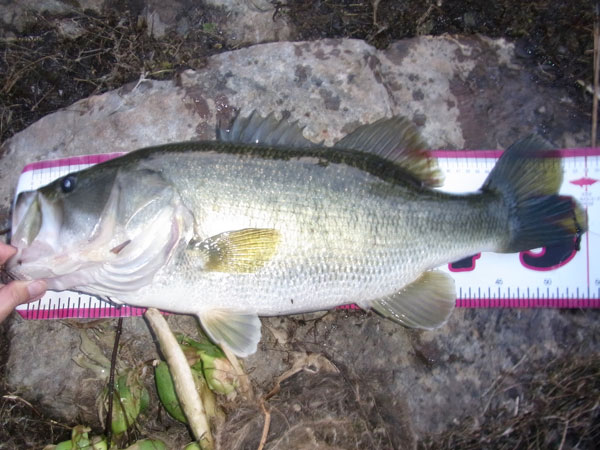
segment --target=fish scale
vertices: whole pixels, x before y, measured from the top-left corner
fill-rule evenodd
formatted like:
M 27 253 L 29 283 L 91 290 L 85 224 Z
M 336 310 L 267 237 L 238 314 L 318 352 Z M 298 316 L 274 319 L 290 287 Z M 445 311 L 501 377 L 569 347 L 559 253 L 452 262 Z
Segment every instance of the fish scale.
M 378 206 L 361 198 L 340 205 L 340 198 L 334 193 L 357 194 L 361 186 L 353 187 L 345 180 L 356 181 L 357 176 L 337 169 L 335 165 L 323 166 L 322 170 L 329 173 L 328 182 L 317 192 L 313 186 L 305 186 L 302 168 L 290 177 L 284 169 L 285 161 L 274 162 L 284 167 L 273 167 L 273 163 L 258 159 L 255 168 L 249 160 L 240 161 L 236 158 L 229 164 L 224 164 L 222 157 L 215 167 L 210 167 L 210 160 L 200 164 L 203 174 L 227 174 L 219 176 L 220 180 L 203 180 L 203 185 L 209 187 L 205 192 L 195 187 L 189 191 L 202 192 L 201 198 L 196 197 L 194 207 L 204 209 L 198 233 L 203 236 L 211 236 L 223 230 L 225 226 L 235 229 L 252 228 L 276 228 L 282 230 L 282 241 L 274 258 L 254 277 L 231 275 L 224 285 L 221 274 L 206 274 L 206 284 L 198 280 L 200 272 L 192 264 L 184 276 L 208 293 L 205 305 L 209 309 L 214 305 L 239 307 L 240 299 L 247 299 L 264 315 L 298 312 L 318 309 L 321 303 L 330 308 L 340 303 L 340 299 L 362 288 L 359 295 L 379 289 L 382 282 L 381 276 L 386 266 L 391 267 L 390 261 L 403 260 L 389 250 L 390 241 L 374 246 L 376 234 L 372 224 L 387 223 L 387 237 L 396 226 L 391 220 L 394 212 L 378 213 Z M 299 288 L 294 280 L 315 277 L 319 277 L 320 292 L 315 298 L 313 290 Z M 363 248 L 374 248 L 355 264 L 351 264 L 351 258 Z M 275 300 L 282 297 L 295 298 L 295 302 L 283 307 L 278 305 Z M 351 283 L 341 274 L 347 269 L 357 274 L 357 279 Z M 310 209 L 301 201 L 313 193 L 316 197 Z M 242 175 L 251 182 L 241 189 L 238 180 Z M 172 179 L 190 179 L 182 174 L 173 174 Z M 220 214 L 210 211 L 213 204 L 219 206 Z M 298 203 L 296 208 L 280 208 L 280 205 L 288 205 Z M 363 213 L 357 217 L 351 211 L 361 208 Z M 171 284 L 172 274 L 165 274 L 166 280 Z M 316 234 L 310 231 L 315 227 L 320 231 Z M 369 208 L 373 212 L 364 214 L 364 210 Z M 321 178 L 313 173 L 313 179 Z M 160 279 L 152 285 L 160 285 Z M 393 277 L 395 286 L 398 277 Z M 275 285 L 273 278 L 280 280 Z
M 194 194 L 193 209 L 204 209 L 198 231 L 201 236 L 213 236 L 224 229 L 271 228 L 282 230 L 282 241 L 275 256 L 255 278 L 244 275 L 222 287 L 220 277 L 213 283 L 203 285 L 198 269 L 187 274 L 208 295 L 203 306 L 224 305 L 239 306 L 240 300 L 246 298 L 264 315 L 303 312 L 321 307 L 332 307 L 345 300 L 358 301 L 368 293 L 372 296 L 390 294 L 398 285 L 412 280 L 431 263 L 415 254 L 421 236 L 427 239 L 427 233 L 417 229 L 427 226 L 431 218 L 425 215 L 404 213 L 403 209 L 416 207 L 387 185 L 387 200 L 364 195 L 364 186 L 379 181 L 376 177 L 348 166 L 331 163 L 315 171 L 313 161 L 307 160 L 293 166 L 296 172 L 290 175 L 287 161 L 251 160 L 234 157 L 227 163 L 228 156 L 222 156 L 212 168 L 210 157 L 206 162 L 200 158 L 195 162 L 203 185 L 189 188 Z M 440 218 L 432 221 L 440 226 L 430 228 L 431 233 L 446 236 L 452 231 L 446 226 L 449 216 L 461 215 L 463 198 L 451 199 L 458 204 L 453 208 L 449 199 L 443 197 L 427 199 L 435 205 L 444 202 L 444 210 L 438 207 Z M 310 277 L 310 267 L 319 267 L 321 262 L 327 277 L 320 285 L 323 290 L 315 297 L 312 290 L 301 292 L 286 285 L 295 277 Z M 432 261 L 447 253 L 450 248 L 463 248 L 464 244 L 457 235 L 458 242 L 432 239 L 428 254 Z M 351 255 L 360 260 L 350 269 L 359 276 L 352 285 L 338 276 L 348 265 Z M 292 274 L 274 284 L 271 270 L 277 271 L 280 264 Z M 275 298 L 296 297 L 298 301 L 284 309 L 275 303 Z M 175 172 L 168 177 L 174 180 L 194 180 L 188 174 Z M 289 199 L 298 203 L 298 207 L 282 211 L 279 206 L 289 204 Z M 314 178 L 309 186 L 303 181 L 310 172 Z M 209 211 L 212 204 L 219 205 L 220 214 Z M 314 196 L 313 204 L 307 206 L 306 199 Z M 419 266 L 409 264 L 411 259 L 419 260 Z M 153 296 L 149 287 L 142 295 Z M 308 228 L 316 227 L 318 231 L 313 234 Z M 232 285 L 236 285 L 238 292 L 231 292 Z M 188 188 L 182 184 L 179 189 L 185 192 Z M 481 243 L 473 243 L 474 247 L 481 248 Z

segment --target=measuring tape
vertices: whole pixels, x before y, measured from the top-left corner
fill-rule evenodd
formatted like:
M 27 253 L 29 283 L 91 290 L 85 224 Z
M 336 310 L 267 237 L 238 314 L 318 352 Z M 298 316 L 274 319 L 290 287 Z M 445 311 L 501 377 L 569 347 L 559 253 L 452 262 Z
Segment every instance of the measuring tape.
M 451 274 L 456 283 L 457 297 L 456 306 L 466 308 L 509 307 L 524 308 L 542 307 L 563 308 L 600 308 L 600 252 L 593 249 L 600 249 L 600 148 L 562 149 L 564 176 L 560 194 L 575 197 L 587 210 L 589 231 L 582 238 L 580 252 L 560 248 L 540 249 L 514 254 L 483 253 L 439 268 Z M 48 292 L 41 300 L 16 307 L 20 315 L 27 319 L 97 318 L 143 315 L 145 309 L 126 306 L 118 307 L 92 296 L 70 291 Z M 445 173 L 445 183 L 440 189 L 454 193 L 471 192 L 478 190 L 502 153 L 501 151 L 433 151 L 431 155 L 437 158 L 440 169 Z M 17 192 L 36 189 L 64 175 L 116 157 L 123 153 L 113 153 L 76 157 L 32 163 L 24 168 L 17 185 Z

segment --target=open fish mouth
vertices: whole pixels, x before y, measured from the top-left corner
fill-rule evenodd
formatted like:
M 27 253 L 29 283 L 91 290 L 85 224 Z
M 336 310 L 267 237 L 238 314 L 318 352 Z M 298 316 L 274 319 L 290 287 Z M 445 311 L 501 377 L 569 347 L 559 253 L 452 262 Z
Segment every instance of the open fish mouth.
M 41 215 L 40 204 L 37 192 L 33 191 L 21 192 L 14 204 L 11 227 L 12 231 L 11 243 L 18 248 L 27 246 L 31 244 L 39 232 L 41 227 Z
M 55 254 L 59 251 L 58 244 L 58 237 L 62 219 L 62 212 L 36 191 L 29 191 L 20 193 L 14 206 L 11 228 L 12 229 L 11 244 L 17 248 L 17 254 L 11 258 L 7 264 L 6 270 L 11 276 L 22 279 L 45 278 L 53 274 L 51 267 L 45 267 L 43 262 L 48 261 L 48 257 Z M 31 271 L 28 267 L 26 274 L 20 272 L 20 267 L 25 265 L 35 270 Z

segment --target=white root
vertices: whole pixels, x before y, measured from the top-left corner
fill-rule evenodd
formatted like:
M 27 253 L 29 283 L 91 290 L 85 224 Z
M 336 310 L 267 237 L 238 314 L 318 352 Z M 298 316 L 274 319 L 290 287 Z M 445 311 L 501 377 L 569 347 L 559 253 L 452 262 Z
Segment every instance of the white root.
M 251 384 L 247 374 L 244 371 L 239 361 L 235 355 L 228 347 L 226 344 L 223 344 L 220 346 L 226 357 L 232 366 L 235 374 L 240 384 L 240 390 L 243 396 L 245 396 L 248 400 L 252 400 L 254 396 Z
M 173 380 L 176 392 L 193 434 L 203 450 L 211 450 L 215 447 L 205 410 L 195 385 L 191 370 L 183 352 L 164 318 L 156 308 L 149 308 L 145 315 L 159 342 L 161 350 L 167 361 Z

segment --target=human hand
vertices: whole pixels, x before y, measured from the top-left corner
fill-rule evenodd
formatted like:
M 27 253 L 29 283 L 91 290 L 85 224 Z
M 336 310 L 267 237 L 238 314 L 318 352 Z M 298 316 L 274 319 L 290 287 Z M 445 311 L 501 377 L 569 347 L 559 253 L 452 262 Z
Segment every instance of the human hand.
M 39 299 L 46 292 L 46 282 L 39 280 L 35 281 L 13 281 L 5 285 L 0 284 L 0 323 L 14 310 L 17 305 Z M 12 246 L 0 243 L 0 265 L 4 264 L 6 261 L 16 253 L 16 249 Z

